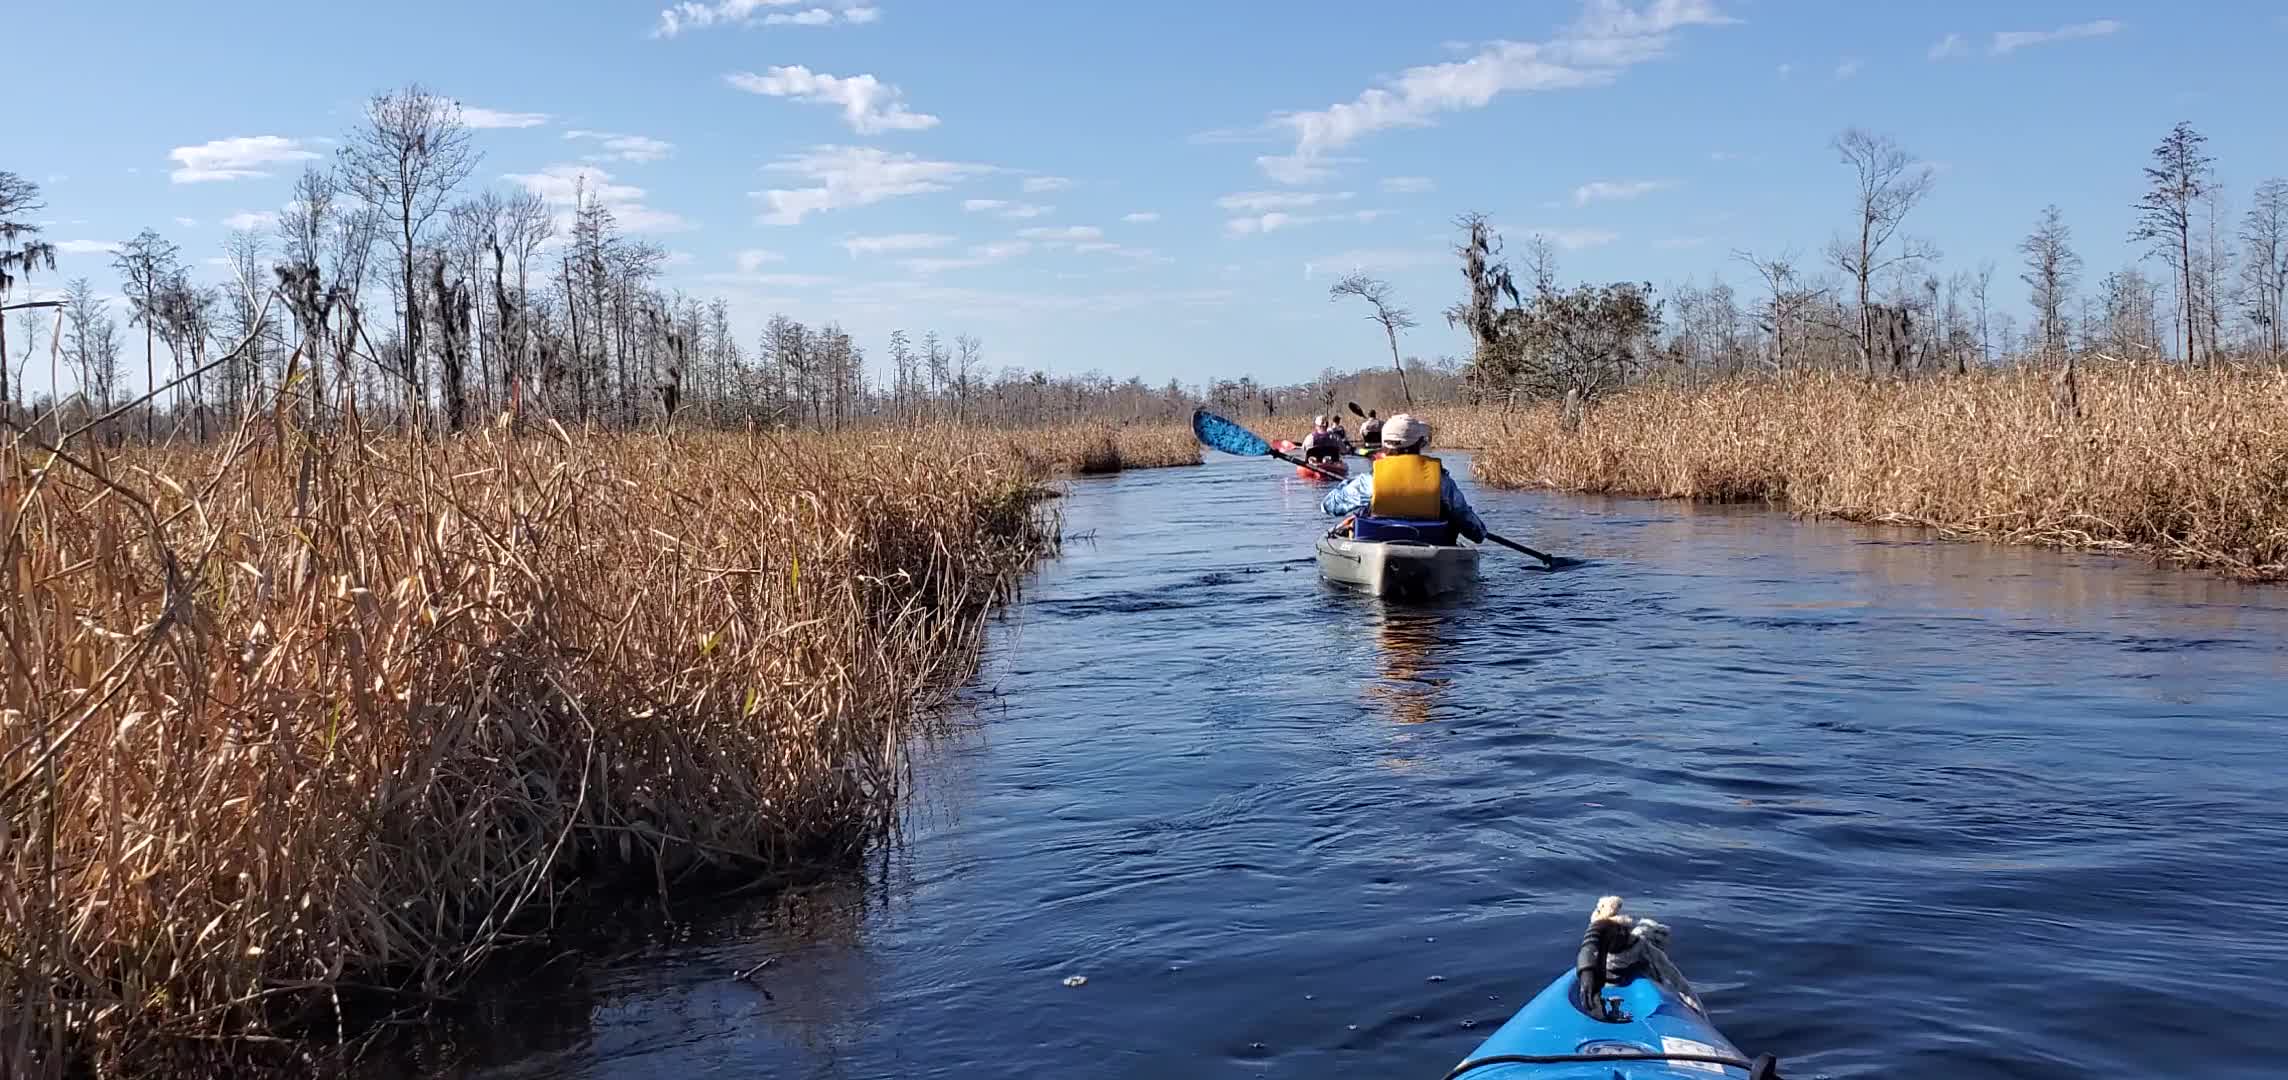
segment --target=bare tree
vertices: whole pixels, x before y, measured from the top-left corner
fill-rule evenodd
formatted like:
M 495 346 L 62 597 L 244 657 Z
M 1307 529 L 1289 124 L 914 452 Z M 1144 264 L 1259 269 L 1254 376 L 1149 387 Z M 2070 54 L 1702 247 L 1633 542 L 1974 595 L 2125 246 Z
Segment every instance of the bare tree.
M 2288 179 L 2272 178 L 2257 186 L 2240 235 L 2243 245 L 2243 270 L 2250 320 L 2258 330 L 2262 344 L 2275 364 L 2281 363 L 2288 348 L 2288 328 L 2282 324 L 2288 317 Z
M 2233 272 L 2233 254 L 2220 230 L 2228 212 L 2225 202 L 2225 186 L 2213 180 L 2204 190 L 2200 204 L 2205 241 L 2195 251 L 2198 323 L 2203 352 L 2212 358 L 2222 355 L 2225 313 L 2237 303 L 2238 291 Z
M 2189 362 L 2195 360 L 2195 298 L 2191 238 L 2195 208 L 2209 187 L 2212 161 L 2203 150 L 2206 139 L 2185 122 L 2177 123 L 2153 151 L 2154 164 L 2144 169 L 2149 191 L 2134 204 L 2141 214 L 2129 239 L 2148 243 L 2150 255 L 2157 255 L 2176 271 L 2184 357 Z
M 2102 336 L 2107 347 L 2124 357 L 2155 353 L 2163 347 L 2158 327 L 2160 306 L 2157 285 L 2147 279 L 2134 267 L 2106 276 L 2100 286 Z
M 64 304 L 65 334 L 63 341 L 63 354 L 80 386 L 81 392 L 99 412 L 107 409 L 117 388 L 117 382 L 121 372 L 116 322 L 109 314 L 107 302 L 97 295 L 88 279 L 81 277 L 67 283 Z
M 2025 269 L 2020 278 L 2030 287 L 2035 326 L 2045 353 L 2053 356 L 2065 349 L 2067 342 L 2066 308 L 2079 275 L 2081 260 L 2071 247 L 2070 231 L 2055 204 L 2045 207 L 2034 231 L 2020 243 L 2019 249 L 2025 256 Z
M 0 171 L 0 303 L 4 303 L 18 281 L 26 278 L 42 267 L 50 271 L 55 269 L 56 250 L 52 244 L 38 239 L 44 228 L 29 217 L 45 208 L 37 185 L 13 172 Z M 5 319 L 0 317 L 0 407 L 12 404 L 14 399 L 6 363 L 7 352 Z
M 1417 324 L 1408 310 L 1393 303 L 1389 284 L 1360 272 L 1354 272 L 1346 275 L 1330 288 L 1330 300 L 1338 300 L 1345 296 L 1354 296 L 1368 303 L 1373 310 L 1369 318 L 1385 328 L 1393 360 L 1393 367 L 1400 377 L 1402 391 L 1409 408 L 1413 408 L 1413 396 L 1405 381 L 1405 373 L 1396 340 L 1399 331 L 1414 328 Z
M 421 306 L 415 268 L 423 236 L 456 187 L 475 170 L 482 153 L 473 149 L 458 104 L 414 84 L 374 97 L 367 104 L 365 123 L 340 150 L 346 187 L 355 195 L 383 215 L 391 228 L 389 240 L 398 258 L 401 287 L 402 376 L 410 405 L 417 410 L 420 398 Z
M 1853 278 L 1857 287 L 1858 313 L 1857 346 L 1865 375 L 1874 377 L 1873 344 L 1877 325 L 1870 300 L 1874 278 L 1890 270 L 1935 257 L 1936 253 L 1926 242 L 1896 236 L 1907 216 L 1932 189 L 1935 172 L 1888 137 L 1853 128 L 1838 135 L 1833 143 L 1843 163 L 1852 167 L 1856 179 L 1855 198 L 1856 238 L 1837 237 L 1830 245 L 1829 255 L 1841 271 Z
M 11 382 L 6 366 L 8 359 L 4 352 L 0 352 L 0 396 L 0 406 L 8 410 L 8 416 L 22 404 L 24 375 L 42 346 L 42 333 L 50 324 L 54 315 L 44 307 L 29 307 L 18 310 L 18 321 L 23 344 L 21 359 L 14 363 Z M 4 338 L 0 338 L 0 348 L 4 348 Z M 51 387 L 51 397 L 55 396 L 55 388 Z
M 955 387 L 957 398 L 957 419 L 965 416 L 969 397 L 972 377 L 982 365 L 982 341 L 973 335 L 963 334 L 956 336 Z
M 1769 367 L 1775 372 L 1787 369 L 1791 344 L 1798 340 L 1802 326 L 1823 290 L 1805 287 L 1799 283 L 1795 266 L 1796 254 L 1791 250 L 1769 258 L 1758 257 L 1747 251 L 1734 251 L 1733 257 L 1753 268 L 1766 285 L 1767 297 L 1757 317 L 1770 342 Z
M 226 336 L 233 341 L 249 341 L 245 355 L 235 355 L 223 368 L 224 396 L 233 414 L 261 381 L 272 338 L 270 328 L 264 325 L 264 302 L 272 272 L 265 266 L 268 250 L 261 236 L 250 230 L 233 230 L 224 241 L 224 259 L 232 279 L 223 291 Z
M 161 296 L 178 272 L 179 249 L 147 227 L 115 252 L 114 268 L 120 277 L 131 311 L 130 325 L 140 324 L 146 329 L 146 394 L 155 390 L 155 336 L 161 325 Z M 152 441 L 155 435 L 154 416 L 157 405 L 155 399 L 145 407 L 145 441 Z
M 529 270 L 542 246 L 555 234 L 555 220 L 544 200 L 536 194 L 527 192 L 511 198 L 502 212 L 500 240 L 505 251 L 495 248 L 496 270 L 504 257 L 513 261 L 517 286 L 515 340 L 504 358 L 502 375 L 504 396 L 524 378 L 530 367 L 533 337 L 529 319 L 522 312 L 530 306 Z M 496 298 L 505 311 L 512 310 L 508 298 Z M 502 282 L 496 281 L 496 291 Z

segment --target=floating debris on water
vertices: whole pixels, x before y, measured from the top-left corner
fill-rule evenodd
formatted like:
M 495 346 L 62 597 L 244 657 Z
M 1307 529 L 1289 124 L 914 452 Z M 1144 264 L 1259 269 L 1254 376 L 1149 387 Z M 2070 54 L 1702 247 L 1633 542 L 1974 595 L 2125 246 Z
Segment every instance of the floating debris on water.
M 1433 975 L 1428 977 L 1427 982 L 1440 983 L 1445 981 L 1445 977 L 1441 975 Z
M 1063 981 L 1063 985 L 1069 988 L 1077 988 L 1085 985 L 1087 981 L 1087 977 L 1080 975 L 1067 976 Z

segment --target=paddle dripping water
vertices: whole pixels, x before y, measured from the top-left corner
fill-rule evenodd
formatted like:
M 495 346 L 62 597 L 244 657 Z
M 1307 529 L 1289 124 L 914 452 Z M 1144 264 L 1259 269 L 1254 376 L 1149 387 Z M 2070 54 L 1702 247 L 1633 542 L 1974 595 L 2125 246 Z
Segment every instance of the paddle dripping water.
M 1074 541 L 997 635 L 973 730 L 924 753 L 914 828 L 863 874 L 801 894 L 701 912 L 602 959 L 522 981 L 430 1067 L 501 1077 L 1437 1077 L 1568 965 L 1595 897 L 1612 891 L 1676 929 L 1672 950 L 1724 1033 L 1748 1053 L 1776 1052 L 1790 1077 L 2259 1077 L 2281 1073 L 2272 1007 L 2288 960 L 2288 814 L 2279 797 L 2288 692 L 2288 593 L 2087 556 L 1933 542 L 1920 534 L 1798 522 L 1760 511 L 1471 491 L 1483 514 L 1588 563 L 1553 575 L 1488 552 L 1479 589 L 1433 607 L 1394 607 L 1322 584 L 1309 559 L 1322 491 L 1260 461 L 1211 456 L 1207 466 L 1079 482 L 1064 509 Z M 759 987 L 727 978 L 772 955 Z

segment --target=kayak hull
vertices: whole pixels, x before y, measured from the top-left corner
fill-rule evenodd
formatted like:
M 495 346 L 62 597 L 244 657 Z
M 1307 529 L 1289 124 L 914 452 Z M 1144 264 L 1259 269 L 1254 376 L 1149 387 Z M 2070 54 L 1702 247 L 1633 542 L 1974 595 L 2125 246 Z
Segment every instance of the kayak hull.
M 1599 1061 L 1485 1064 L 1448 1074 L 1460 1080 L 1748 1080 L 1749 1069 L 1710 1061 L 1629 1060 L 1626 1055 L 1694 1055 L 1745 1060 L 1746 1056 L 1717 1030 L 1706 1014 L 1648 976 L 1604 989 L 1602 997 L 1619 1000 L 1627 1020 L 1616 1023 L 1593 1020 L 1571 1003 L 1574 975 L 1568 971 L 1551 983 L 1471 1052 L 1463 1063 L 1505 1055 L 1547 1056 L 1598 1055 Z
M 1334 474 L 1333 478 L 1323 475 L 1318 471 L 1302 465 L 1296 465 L 1295 472 L 1298 478 L 1332 483 L 1334 479 L 1346 479 L 1348 475 L 1348 465 L 1343 459 L 1335 458 L 1315 463 L 1328 472 Z M 1273 443 L 1274 448 L 1281 453 L 1291 455 L 1299 453 L 1300 449 L 1299 445 L 1289 440 L 1278 440 Z
M 1478 549 L 1459 545 L 1436 545 L 1413 541 L 1363 541 L 1332 535 L 1319 538 L 1316 547 L 1317 560 L 1323 578 L 1362 590 L 1372 595 L 1400 598 L 1418 598 L 1439 596 L 1462 590 L 1477 581 L 1479 556 Z

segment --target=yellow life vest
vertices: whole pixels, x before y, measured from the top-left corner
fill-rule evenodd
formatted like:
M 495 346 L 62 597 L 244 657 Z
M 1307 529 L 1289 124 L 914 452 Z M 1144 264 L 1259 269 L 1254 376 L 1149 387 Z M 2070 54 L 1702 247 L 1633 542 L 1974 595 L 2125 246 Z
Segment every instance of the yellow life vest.
M 1439 459 L 1419 454 L 1387 454 L 1373 463 L 1373 482 L 1368 513 L 1375 517 L 1418 520 L 1442 520 L 1442 466 Z

